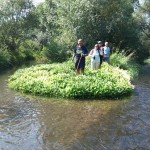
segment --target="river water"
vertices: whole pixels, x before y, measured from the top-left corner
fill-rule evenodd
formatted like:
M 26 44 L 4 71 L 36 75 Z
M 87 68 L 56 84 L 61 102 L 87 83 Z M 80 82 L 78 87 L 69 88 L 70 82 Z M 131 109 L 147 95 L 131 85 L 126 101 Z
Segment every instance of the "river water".
M 132 96 L 118 100 L 111 100 L 101 101 L 97 100 L 89 101 L 73 101 L 57 99 L 52 99 L 21 95 L 20 93 L 8 89 L 7 82 L 8 78 L 14 71 L 10 71 L 0 74 L 0 150 L 150 150 L 150 67 L 145 67 L 143 72 L 134 84 L 136 86 Z

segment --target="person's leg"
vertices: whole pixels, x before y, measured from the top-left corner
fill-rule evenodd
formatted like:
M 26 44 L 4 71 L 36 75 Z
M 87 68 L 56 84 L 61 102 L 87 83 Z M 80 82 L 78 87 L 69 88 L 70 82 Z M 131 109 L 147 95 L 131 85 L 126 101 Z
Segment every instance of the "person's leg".
M 82 58 L 78 57 L 76 59 L 75 67 L 76 71 L 76 75 L 79 75 L 80 73 L 80 67 L 81 59 Z
M 110 58 L 108 56 L 108 64 L 110 64 Z
M 104 56 L 100 55 L 100 65 L 101 65 L 103 61 L 103 57 Z
M 82 67 L 81 72 L 81 74 L 84 75 L 84 69 Z
M 80 72 L 83 76 L 84 74 L 85 62 L 85 58 L 82 58 L 80 64 Z
M 76 58 L 75 67 L 76 71 L 78 68 L 79 58 Z
M 100 62 L 95 62 L 95 70 L 98 70 L 100 65 Z
M 76 69 L 76 75 L 79 75 L 80 73 L 80 69 Z
M 91 61 L 91 69 L 94 70 L 94 63 L 95 62 Z
M 94 70 L 96 70 L 96 62 L 94 62 Z
M 109 57 L 106 57 L 106 61 L 109 65 L 110 64 L 110 60 Z

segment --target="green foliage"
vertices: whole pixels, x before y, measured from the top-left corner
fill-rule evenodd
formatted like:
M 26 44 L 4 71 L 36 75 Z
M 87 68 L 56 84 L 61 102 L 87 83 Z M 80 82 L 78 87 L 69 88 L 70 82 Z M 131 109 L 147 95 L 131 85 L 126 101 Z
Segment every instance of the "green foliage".
M 34 20 L 34 18 L 31 12 L 33 8 L 33 6 L 30 0 L 14 0 L 10 1 L 6 0 L 7 1 L 3 1 L 0 8 L 1 15 L 0 28 L 0 39 L 1 45 L 7 45 L 8 50 L 14 52 L 19 46 L 21 42 L 28 38 L 29 38 L 28 32 L 31 27 L 31 23 L 34 23 L 30 20 Z M 33 25 L 32 25 L 33 27 L 35 26 Z
M 138 41 L 137 39 L 138 29 L 135 21 L 132 15 L 134 11 L 133 4 L 130 0 L 112 0 L 114 1 L 107 0 L 103 1 L 99 0 L 91 0 L 87 1 L 83 0 L 74 0 L 76 1 L 69 0 L 65 0 L 61 1 L 57 0 L 46 0 L 45 2 L 37 7 L 35 11 L 38 16 L 39 20 L 39 31 L 37 31 L 37 39 L 39 34 L 43 34 L 44 39 L 46 38 L 48 42 L 55 39 L 59 39 L 59 42 L 64 45 L 67 49 L 68 45 L 73 45 L 69 49 L 73 48 L 78 38 L 83 38 L 85 42 L 89 47 L 93 47 L 93 46 L 98 39 L 103 41 L 107 40 L 116 45 L 120 44 L 121 48 L 127 47 L 132 47 L 132 48 L 136 46 Z
M 22 63 L 27 60 L 31 60 L 33 58 L 32 54 L 31 47 L 29 49 L 28 39 L 32 38 L 31 37 L 30 33 L 32 29 L 36 26 L 35 16 L 32 12 L 34 8 L 31 0 L 13 0 L 11 1 L 7 0 L 5 1 L 1 1 L 0 12 L 1 16 L 0 25 L 0 39 L 1 47 L 7 47 L 7 49 L 9 53 L 11 65 L 15 66 L 14 65 Z M 9 64 L 10 63 L 6 64 L 9 65 Z
M 4 69 L 8 67 L 9 67 L 9 66 L 11 62 L 11 57 L 9 53 L 6 48 L 1 48 L 0 51 L 0 70 Z
M 150 44 L 150 1 L 148 0 L 144 0 L 141 5 L 139 5 L 136 14 L 135 12 L 135 17 L 137 24 L 140 29 L 139 36 L 140 41 L 139 45 L 141 45 L 139 49 L 137 49 L 137 54 L 138 58 L 137 56 L 139 62 L 142 63 L 143 61 L 144 60 L 148 58 L 150 54 L 150 48 L 149 50 Z
M 133 53 L 127 54 L 129 53 L 125 51 L 119 52 L 117 48 L 116 50 L 117 51 L 112 54 L 110 60 L 111 58 L 111 65 L 116 66 L 122 69 L 127 70 L 128 70 L 129 73 L 132 79 L 138 76 L 140 70 L 140 66 L 136 63 L 135 62 L 133 59 L 133 55 L 134 55 Z
M 37 7 L 34 11 L 34 12 L 37 16 L 38 20 L 38 27 L 37 25 L 36 30 L 33 31 L 34 36 L 36 37 L 35 39 L 40 45 L 45 46 L 47 45 L 47 43 L 53 40 L 57 34 L 57 27 L 58 29 L 57 25 L 56 20 L 57 22 L 56 4 L 51 0 L 46 0 L 45 3 L 43 3 L 37 6 Z
M 66 60 L 67 60 L 67 59 L 69 55 L 68 56 L 67 51 L 64 46 L 64 45 L 59 44 L 53 41 L 52 41 L 49 43 L 44 47 L 43 46 L 42 53 L 41 51 L 42 56 L 47 57 L 45 58 L 51 62 L 62 62 Z
M 34 59 L 33 55 L 34 57 L 34 51 L 38 50 L 37 44 L 34 42 L 30 40 L 25 40 L 27 41 L 22 42 L 18 48 L 17 51 L 18 55 L 18 59 L 17 59 L 19 63 L 22 62 L 29 60 L 33 60 Z
M 92 98 L 96 99 L 113 98 L 117 98 L 121 96 L 130 94 L 134 88 L 134 87 L 130 82 L 130 77 L 127 72 L 116 67 L 113 67 L 107 64 L 108 63 L 103 63 L 103 65 L 101 69 L 95 72 L 90 70 L 89 67 L 86 67 L 86 75 L 82 76 L 76 76 L 75 73 L 74 68 L 74 64 L 70 61 L 67 62 L 59 64 L 41 65 L 33 66 L 29 68 L 23 69 L 18 70 L 15 74 L 10 77 L 9 82 L 9 87 L 22 92 L 25 93 L 31 93 L 37 95 L 53 97 L 60 97 L 78 99 L 87 99 Z
M 144 5 L 139 7 L 135 12 L 135 5 L 133 5 L 139 1 L 137 0 L 132 1 L 130 0 L 75 0 L 44 0 L 46 1 L 35 8 L 31 0 L 2 0 L 0 3 L 0 12 L 1 16 L 0 23 L 0 39 L 1 47 L 7 47 L 8 52 L 11 56 L 11 64 L 14 65 L 21 62 L 35 58 L 39 62 L 61 62 L 66 60 L 77 43 L 77 39 L 81 38 L 84 40 L 84 44 L 90 49 L 98 40 L 105 41 L 109 41 L 111 47 L 119 47 L 119 51 L 122 51 L 122 49 L 130 49 L 130 52 L 135 52 L 134 55 L 136 55 L 136 59 L 141 62 L 148 57 L 150 53 L 149 48 L 150 43 L 149 36 L 149 1 L 145 0 Z M 120 59 L 121 64 L 126 62 L 121 62 L 127 60 Z
M 70 40 L 70 43 L 72 39 L 73 40 L 75 41 L 79 38 L 83 38 L 86 44 L 87 43 L 91 48 L 95 43 L 95 41 L 100 40 L 104 41 L 107 40 L 117 45 L 121 42 L 122 43 L 122 47 L 128 46 L 133 47 L 133 43 L 137 41 L 137 34 L 138 32 L 136 27 L 136 23 L 133 18 L 132 14 L 134 11 L 133 6 L 131 1 L 127 0 L 112 0 L 114 1 L 108 0 L 103 1 L 99 0 L 91 0 L 87 1 L 83 0 L 77 0 L 73 1 L 69 0 L 65 0 L 61 1 L 55 0 L 58 7 L 57 9 L 58 15 L 58 23 L 60 27 L 61 34 L 60 37 L 64 35 L 64 34 L 69 35 L 71 35 L 67 33 L 72 33 Z
M 13 65 L 18 65 L 23 64 L 23 63 L 28 61 L 36 59 L 35 58 L 35 54 L 36 56 L 37 51 L 39 51 L 39 46 L 36 42 L 29 40 L 25 40 L 25 41 L 20 43 L 18 49 L 14 52 L 9 51 L 10 58 L 12 66 Z
M 149 58 L 145 60 L 144 63 L 150 65 L 150 58 Z

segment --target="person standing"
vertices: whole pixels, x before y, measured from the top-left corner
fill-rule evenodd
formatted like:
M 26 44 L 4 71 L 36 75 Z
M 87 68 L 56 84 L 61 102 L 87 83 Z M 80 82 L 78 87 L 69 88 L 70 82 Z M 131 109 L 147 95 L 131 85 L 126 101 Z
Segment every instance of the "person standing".
M 104 54 L 103 58 L 104 62 L 108 62 L 106 63 L 110 64 L 110 49 L 108 45 L 108 42 L 105 42 L 104 50 Z
M 82 74 L 83 76 L 84 74 L 85 62 L 85 58 L 88 54 L 87 48 L 84 46 L 83 41 L 84 40 L 80 39 L 79 38 L 78 43 L 75 49 L 74 48 L 74 53 L 73 58 L 73 60 L 75 56 L 76 58 L 75 67 L 76 71 L 76 75 Z
M 91 66 L 92 70 L 98 70 L 100 66 L 100 56 L 99 45 L 97 44 L 95 44 L 94 49 L 91 50 L 89 54 L 90 57 L 91 55 Z
M 101 65 L 103 60 L 104 52 L 104 48 L 102 46 L 102 42 L 100 41 L 98 41 L 99 50 L 100 54 L 100 67 Z

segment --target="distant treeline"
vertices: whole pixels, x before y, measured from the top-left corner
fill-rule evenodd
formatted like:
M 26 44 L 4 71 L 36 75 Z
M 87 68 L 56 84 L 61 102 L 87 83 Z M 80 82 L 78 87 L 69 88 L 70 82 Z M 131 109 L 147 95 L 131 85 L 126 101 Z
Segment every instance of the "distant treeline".
M 149 23 L 150 11 L 149 13 L 150 4 L 150 0 L 145 0 L 143 5 L 140 5 L 138 0 L 73 0 L 45 0 L 45 2 L 35 7 L 31 0 L 0 0 L 0 66 L 0 70 L 12 66 L 20 64 L 26 61 L 33 60 L 40 62 L 62 62 L 68 59 L 72 54 L 73 49 L 77 43 L 77 39 L 82 38 L 89 51 L 98 40 L 104 41 L 108 41 L 113 52 L 117 49 L 126 51 L 128 56 L 131 52 L 136 60 L 141 63 L 149 56 L 150 38 L 150 27 Z

